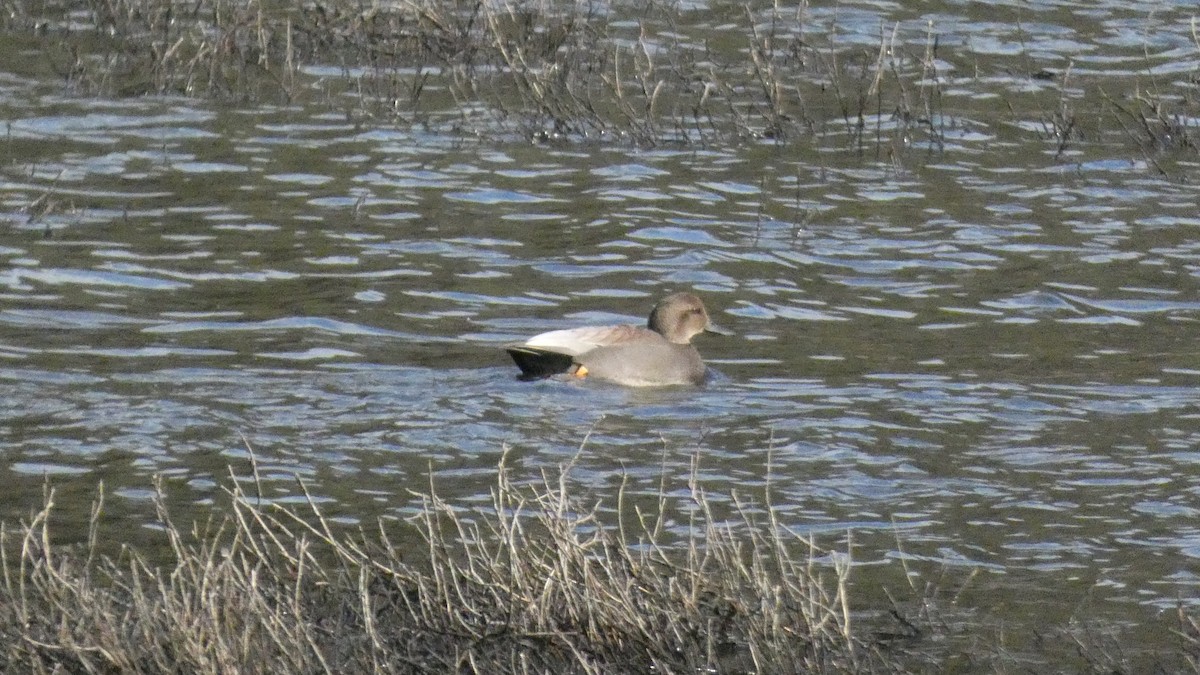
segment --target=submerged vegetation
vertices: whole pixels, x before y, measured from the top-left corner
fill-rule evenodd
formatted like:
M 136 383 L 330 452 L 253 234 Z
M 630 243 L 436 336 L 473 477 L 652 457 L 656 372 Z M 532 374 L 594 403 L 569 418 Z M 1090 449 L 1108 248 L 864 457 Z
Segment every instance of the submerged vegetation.
M 41 36 L 55 72 L 79 93 L 97 95 L 179 94 L 258 103 L 325 104 L 355 119 L 425 126 L 469 135 L 517 133 L 532 139 L 622 139 L 641 144 L 706 144 L 758 138 L 784 143 L 821 138 L 893 159 L 904 148 L 944 149 L 946 142 L 980 125 L 1004 124 L 1039 134 L 1059 156 L 1074 144 L 1110 132 L 1125 134 L 1161 174 L 1169 170 L 1158 158 L 1165 149 L 1193 153 L 1200 144 L 1197 74 L 1155 77 L 1147 49 L 1146 77 L 1076 75 L 1069 62 L 1049 70 L 1027 53 L 988 63 L 969 50 L 945 47 L 936 23 L 879 25 L 875 45 L 840 33 L 836 21 L 814 22 L 809 4 L 735 3 L 704 11 L 685 11 L 669 0 L 639 3 L 452 0 L 405 0 L 393 3 L 312 2 L 127 0 L 0 0 L 0 31 Z M 985 80 L 1000 85 L 1002 100 L 976 86 Z
M 620 490 L 613 510 L 573 486 L 567 471 L 519 486 L 502 462 L 490 504 L 472 509 L 447 503 L 431 487 L 407 522 L 381 522 L 373 533 L 332 523 L 311 500 L 306 510 L 264 503 L 233 479 L 221 509 L 228 515 L 188 526 L 177 525 L 166 507 L 163 484 L 157 484 L 157 522 L 167 552 L 154 560 L 123 545 L 113 554 L 101 522 L 103 499 L 95 502 L 86 546 L 53 545 L 54 489 L 47 489 L 44 507 L 20 527 L 0 530 L 3 574 L 0 595 L 0 669 L 5 672 L 154 673 L 323 673 L 356 672 L 577 673 L 831 673 L 1023 670 L 1047 662 L 1074 664 L 1077 670 L 1108 673 L 1200 670 L 1200 623 L 1181 612 L 1175 654 L 1129 654 L 1106 633 L 1047 627 L 1037 654 L 1014 653 L 978 625 L 972 628 L 941 609 L 957 604 L 935 586 L 918 587 L 907 569 L 909 600 L 893 600 L 884 612 L 856 606 L 851 556 L 821 548 L 814 540 L 788 531 L 772 506 L 734 497 L 729 518 L 720 516 L 694 476 L 684 498 L 693 507 L 687 524 L 668 523 L 667 485 L 655 505 L 639 508 Z

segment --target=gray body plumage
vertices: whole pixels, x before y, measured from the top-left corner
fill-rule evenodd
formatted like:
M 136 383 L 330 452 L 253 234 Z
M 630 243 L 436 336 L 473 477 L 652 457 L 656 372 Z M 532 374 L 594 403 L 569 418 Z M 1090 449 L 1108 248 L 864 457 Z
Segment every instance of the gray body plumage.
M 589 327 L 551 331 L 537 335 L 523 343 L 511 345 L 506 348 L 527 379 L 537 379 L 561 373 L 598 378 L 629 386 L 657 386 L 697 384 L 705 380 L 706 366 L 691 341 L 695 335 L 705 331 L 724 332 L 712 325 L 701 301 L 692 293 L 680 293 L 663 298 L 651 312 L 647 327 L 624 325 Z

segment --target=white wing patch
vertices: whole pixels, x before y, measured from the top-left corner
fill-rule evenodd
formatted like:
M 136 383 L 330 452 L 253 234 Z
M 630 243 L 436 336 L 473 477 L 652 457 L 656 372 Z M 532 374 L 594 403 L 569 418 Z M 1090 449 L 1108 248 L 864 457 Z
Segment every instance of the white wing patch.
M 536 335 L 525 341 L 524 346 L 575 356 L 579 355 L 596 348 L 620 343 L 636 339 L 646 339 L 646 334 L 661 339 L 657 333 L 630 325 L 616 325 L 557 330 Z

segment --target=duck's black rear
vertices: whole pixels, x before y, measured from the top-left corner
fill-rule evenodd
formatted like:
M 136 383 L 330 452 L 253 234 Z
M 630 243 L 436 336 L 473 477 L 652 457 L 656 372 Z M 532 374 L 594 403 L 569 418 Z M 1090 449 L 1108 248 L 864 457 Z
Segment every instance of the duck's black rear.
M 521 371 L 520 379 L 529 380 L 541 379 L 570 371 L 574 364 L 573 358 L 568 355 L 522 346 L 514 346 L 505 348 Z

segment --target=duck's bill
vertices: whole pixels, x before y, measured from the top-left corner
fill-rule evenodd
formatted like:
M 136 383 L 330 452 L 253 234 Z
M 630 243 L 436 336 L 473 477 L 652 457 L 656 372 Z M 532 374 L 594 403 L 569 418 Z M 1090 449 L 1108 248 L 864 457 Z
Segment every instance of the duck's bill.
M 705 332 L 712 333 L 724 336 L 735 336 L 734 332 L 724 327 L 710 322 L 705 328 Z

